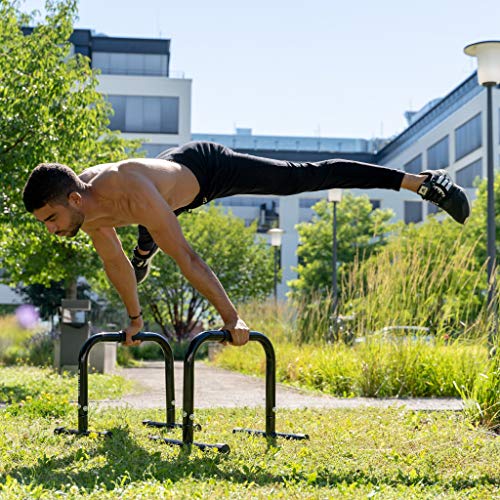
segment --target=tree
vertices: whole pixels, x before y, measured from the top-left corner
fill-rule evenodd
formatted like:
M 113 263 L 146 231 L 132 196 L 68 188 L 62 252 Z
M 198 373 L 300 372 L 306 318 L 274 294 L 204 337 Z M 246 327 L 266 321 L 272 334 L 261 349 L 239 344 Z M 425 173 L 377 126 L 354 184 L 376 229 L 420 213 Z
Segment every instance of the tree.
M 91 277 L 101 266 L 88 238 L 84 236 L 69 240 L 62 240 L 50 235 L 30 214 L 25 213 L 21 198 L 22 189 L 30 172 L 38 163 L 49 161 L 67 164 L 78 172 L 91 165 L 122 159 L 137 149 L 139 143 L 126 140 L 108 129 L 111 106 L 97 90 L 97 75 L 90 67 L 89 60 L 79 54 L 71 55 L 69 38 L 73 30 L 72 23 L 76 13 L 75 0 L 47 1 L 45 21 L 35 27 L 30 35 L 23 35 L 22 27 L 33 23 L 31 16 L 18 12 L 17 3 L 0 0 L 0 117 L 0 183 L 2 187 L 0 222 L 0 267 L 6 271 L 3 281 L 13 284 L 20 282 L 27 284 L 39 283 L 49 286 L 51 282 L 64 280 L 73 297 L 76 291 L 76 278 L 81 275 Z
M 316 214 L 311 222 L 304 222 L 297 225 L 300 242 L 297 252 L 299 259 L 299 263 L 296 269 L 299 277 L 289 283 L 293 296 L 308 295 L 313 292 L 326 292 L 332 288 L 333 214 L 331 206 L 326 200 L 322 200 L 312 207 Z M 389 221 L 393 215 L 392 210 L 372 210 L 372 206 L 367 196 L 355 196 L 350 193 L 345 193 L 337 211 L 338 261 L 341 267 L 348 263 L 353 262 L 356 256 L 368 257 L 385 243 L 385 236 L 390 228 Z
M 194 249 L 216 274 L 233 302 L 240 303 L 256 298 L 264 299 L 271 293 L 273 285 L 273 253 L 263 238 L 256 238 L 256 223 L 246 228 L 243 220 L 230 213 L 225 214 L 219 206 L 211 205 L 206 209 L 201 209 L 181 215 L 179 219 L 184 235 Z M 150 274 L 145 282 L 139 287 L 141 303 L 146 306 L 144 312 L 146 321 L 151 317 L 160 327 L 164 335 L 171 339 L 179 341 L 187 337 L 200 321 L 211 320 L 215 313 L 213 306 L 185 279 L 174 260 L 161 252 L 154 259 Z M 107 283 L 101 281 L 99 285 L 101 291 L 107 290 L 110 300 L 117 300 L 116 292 L 112 291 Z M 123 238 L 131 237 L 128 232 Z

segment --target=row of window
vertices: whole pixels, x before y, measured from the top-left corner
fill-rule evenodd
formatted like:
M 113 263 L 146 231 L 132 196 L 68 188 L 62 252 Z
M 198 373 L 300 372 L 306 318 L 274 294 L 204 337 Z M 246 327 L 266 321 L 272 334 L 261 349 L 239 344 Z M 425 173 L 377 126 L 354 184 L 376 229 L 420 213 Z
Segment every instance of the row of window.
M 168 64 L 167 55 L 153 54 L 120 53 L 106 52 L 93 52 L 92 57 L 92 67 L 101 70 L 102 74 L 131 75 L 158 76 L 163 76 L 168 77 Z
M 455 130 L 455 161 L 457 161 L 473 151 L 474 151 L 482 146 L 482 126 L 481 113 L 479 113 L 456 129 Z M 439 169 L 448 167 L 450 163 L 449 156 L 449 136 L 447 135 L 427 149 L 427 166 L 431 169 Z M 422 155 L 421 153 L 404 165 L 405 170 L 410 173 L 418 173 L 422 171 Z
M 112 106 L 115 114 L 110 118 L 110 129 L 126 132 L 179 134 L 179 97 L 173 97 L 128 96 L 113 95 L 109 95 L 108 99 Z

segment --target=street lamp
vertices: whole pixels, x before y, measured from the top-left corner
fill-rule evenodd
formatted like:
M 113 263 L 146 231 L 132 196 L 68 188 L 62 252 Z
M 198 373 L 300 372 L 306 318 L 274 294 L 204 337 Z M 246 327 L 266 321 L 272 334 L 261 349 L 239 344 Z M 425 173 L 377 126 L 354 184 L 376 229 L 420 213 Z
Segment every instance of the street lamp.
M 271 244 L 274 248 L 274 297 L 275 305 L 277 305 L 277 279 L 278 271 L 279 253 L 282 242 L 282 236 L 285 231 L 280 228 L 273 228 L 267 231 L 270 236 L 271 240 Z
M 497 332 L 496 301 L 496 241 L 494 187 L 494 165 L 493 142 L 493 121 L 492 90 L 500 81 L 500 41 L 483 41 L 468 45 L 464 48 L 464 52 L 470 56 L 477 57 L 478 63 L 477 75 L 479 84 L 486 87 L 487 95 L 487 244 L 488 264 L 487 268 L 488 278 L 488 309 L 493 316 L 493 327 L 489 337 L 491 343 Z
M 337 203 L 340 203 L 342 199 L 342 189 L 336 188 L 328 190 L 327 198 L 329 202 L 332 202 L 333 206 L 333 240 L 332 263 L 332 289 L 333 293 L 332 314 L 334 322 L 334 329 L 336 332 L 337 322 L 338 295 L 337 278 Z

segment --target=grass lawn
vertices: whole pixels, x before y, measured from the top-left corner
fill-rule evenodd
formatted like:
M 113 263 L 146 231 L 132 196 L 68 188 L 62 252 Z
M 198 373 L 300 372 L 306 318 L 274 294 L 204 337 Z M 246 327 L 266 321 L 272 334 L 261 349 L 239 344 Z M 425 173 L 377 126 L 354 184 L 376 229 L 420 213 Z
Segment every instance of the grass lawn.
M 233 427 L 264 428 L 264 409 L 212 409 L 196 411 L 196 421 L 203 426 L 203 431 L 195 433 L 195 440 L 211 443 L 224 442 L 230 445 L 231 453 L 227 455 L 193 449 L 191 454 L 148 439 L 148 435 L 158 433 L 141 425 L 142 419 L 164 420 L 163 410 L 104 409 L 91 405 L 90 430 L 113 430 L 113 438 L 104 438 L 94 434 L 87 438 L 53 435 L 54 428 L 61 425 L 75 428 L 77 424 L 76 404 L 77 378 L 69 375 L 61 376 L 49 369 L 20 367 L 0 368 L 0 400 L 9 404 L 0 411 L 0 499 L 96 499 L 123 498 L 127 499 L 198 498 L 373 498 L 500 498 L 500 438 L 480 428 L 472 427 L 461 412 L 414 412 L 403 408 L 344 410 L 277 410 L 277 430 L 284 432 L 304 432 L 310 435 L 311 441 L 279 441 L 276 447 L 269 446 L 263 438 L 231 433 Z M 117 376 L 90 375 L 90 399 L 115 398 L 135 388 Z M 165 434 L 180 438 L 180 429 Z
M 16 414 L 0 409 L 0 499 L 33 498 L 37 499 L 80 498 L 104 499 L 221 498 L 386 498 L 500 498 L 500 438 L 469 425 L 460 412 L 415 412 L 400 408 L 347 410 L 278 410 L 277 430 L 287 432 L 307 432 L 311 441 L 279 441 L 277 447 L 269 447 L 262 438 L 230 433 L 233 427 L 240 426 L 261 429 L 263 425 L 263 409 L 214 409 L 197 411 L 196 420 L 203 425 L 203 431 L 195 433 L 195 440 L 207 442 L 227 442 L 232 449 L 229 455 L 193 450 L 191 455 L 146 438 L 157 431 L 141 427 L 141 420 L 145 418 L 164 419 L 163 411 L 142 411 L 127 409 L 92 409 L 90 417 L 90 430 L 113 429 L 113 438 L 93 437 L 55 436 L 52 431 L 58 424 L 76 426 L 76 409 L 65 415 L 57 417 L 36 416 L 22 408 Z M 167 434 L 180 438 L 180 429 Z

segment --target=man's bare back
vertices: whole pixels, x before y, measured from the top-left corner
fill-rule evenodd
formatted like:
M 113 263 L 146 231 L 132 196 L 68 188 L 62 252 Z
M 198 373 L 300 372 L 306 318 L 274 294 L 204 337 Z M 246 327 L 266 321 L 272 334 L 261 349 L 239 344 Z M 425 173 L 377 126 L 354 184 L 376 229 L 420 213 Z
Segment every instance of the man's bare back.
M 193 173 L 186 167 L 171 161 L 159 159 L 147 159 L 139 158 L 121 162 L 101 164 L 86 169 L 78 178 L 90 186 L 99 205 L 91 217 L 87 217 L 82 227 L 84 231 L 96 229 L 100 227 L 118 227 L 138 223 L 136 215 L 130 206 L 130 200 L 136 192 L 135 184 L 131 183 L 127 186 L 120 182 L 120 174 L 131 174 L 135 177 L 145 179 L 150 182 L 173 211 L 190 204 L 198 194 L 200 190 L 199 184 Z

